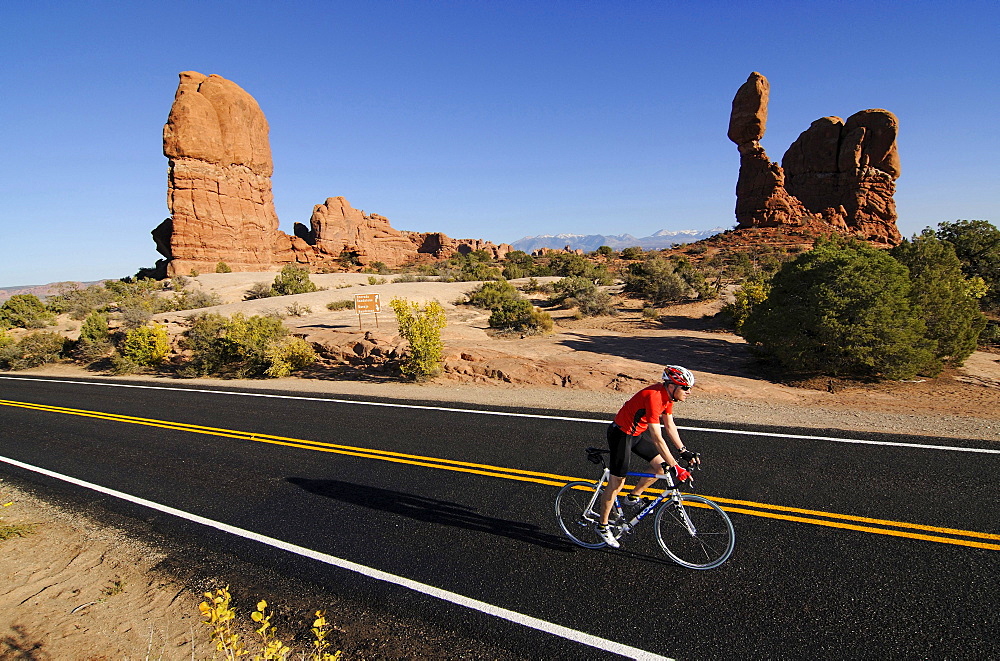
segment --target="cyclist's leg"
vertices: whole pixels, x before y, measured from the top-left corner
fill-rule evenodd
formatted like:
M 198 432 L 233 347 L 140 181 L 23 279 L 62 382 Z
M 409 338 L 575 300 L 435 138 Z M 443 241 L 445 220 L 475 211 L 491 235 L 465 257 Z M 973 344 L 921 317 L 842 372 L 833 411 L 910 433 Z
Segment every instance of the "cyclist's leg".
M 629 450 L 632 438 L 613 424 L 608 427 L 607 436 L 610 453 L 609 469 L 611 473 L 608 484 L 602 493 L 599 508 L 599 512 L 601 516 L 601 523 L 607 525 L 615 498 L 624 485 L 625 479 L 628 469 Z
M 658 473 L 662 472 L 662 465 L 663 459 L 658 453 L 655 446 L 644 434 L 637 439 L 632 448 L 632 452 L 643 459 L 649 462 L 652 473 Z M 640 478 L 637 483 L 636 487 L 631 491 L 632 495 L 638 497 L 651 485 L 659 478 Z
M 624 485 L 625 478 L 610 474 L 607 486 L 602 493 L 599 505 L 599 510 L 601 518 L 601 524 L 607 525 L 615 498 Z

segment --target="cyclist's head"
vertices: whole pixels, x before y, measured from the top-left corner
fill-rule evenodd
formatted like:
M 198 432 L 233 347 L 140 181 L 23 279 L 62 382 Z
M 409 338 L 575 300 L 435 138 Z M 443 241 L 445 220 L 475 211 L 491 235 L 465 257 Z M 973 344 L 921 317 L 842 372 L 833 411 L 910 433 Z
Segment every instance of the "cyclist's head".
M 673 365 L 669 365 L 664 368 L 662 375 L 662 379 L 665 384 L 674 384 L 681 387 L 686 391 L 695 384 L 695 377 L 689 370 L 681 366 Z

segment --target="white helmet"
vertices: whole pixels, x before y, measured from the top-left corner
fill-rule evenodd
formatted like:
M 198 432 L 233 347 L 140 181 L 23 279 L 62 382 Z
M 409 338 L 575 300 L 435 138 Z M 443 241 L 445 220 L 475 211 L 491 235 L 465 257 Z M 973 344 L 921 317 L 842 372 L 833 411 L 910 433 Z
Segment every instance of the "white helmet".
M 689 370 L 681 366 L 673 365 L 669 365 L 664 368 L 661 379 L 665 382 L 670 382 L 681 386 L 692 387 L 695 383 L 695 377 Z

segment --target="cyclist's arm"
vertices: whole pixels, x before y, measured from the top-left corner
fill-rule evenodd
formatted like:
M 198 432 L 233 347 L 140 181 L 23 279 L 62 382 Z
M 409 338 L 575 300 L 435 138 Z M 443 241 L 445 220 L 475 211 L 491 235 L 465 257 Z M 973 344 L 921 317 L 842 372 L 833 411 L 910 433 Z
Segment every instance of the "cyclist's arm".
M 661 424 L 651 423 L 649 425 L 650 435 L 659 455 L 669 466 L 673 466 L 677 463 L 669 449 L 662 432 Z M 667 432 L 671 439 L 678 447 L 682 447 L 678 433 L 671 416 L 667 415 L 662 415 L 661 421 L 665 420 Z

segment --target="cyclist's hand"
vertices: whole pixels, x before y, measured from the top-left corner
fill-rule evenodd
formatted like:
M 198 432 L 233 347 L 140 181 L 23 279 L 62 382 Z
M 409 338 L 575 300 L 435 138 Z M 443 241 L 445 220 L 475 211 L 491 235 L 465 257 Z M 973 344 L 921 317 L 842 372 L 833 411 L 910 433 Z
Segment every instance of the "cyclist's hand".
M 701 461 L 701 457 L 700 453 L 691 451 L 686 448 L 682 448 L 679 453 L 680 458 L 688 463 L 690 467 L 695 467 L 700 468 Z
M 672 473 L 675 478 L 677 482 L 684 482 L 688 480 L 692 477 L 690 472 L 686 469 L 678 464 L 671 467 Z

